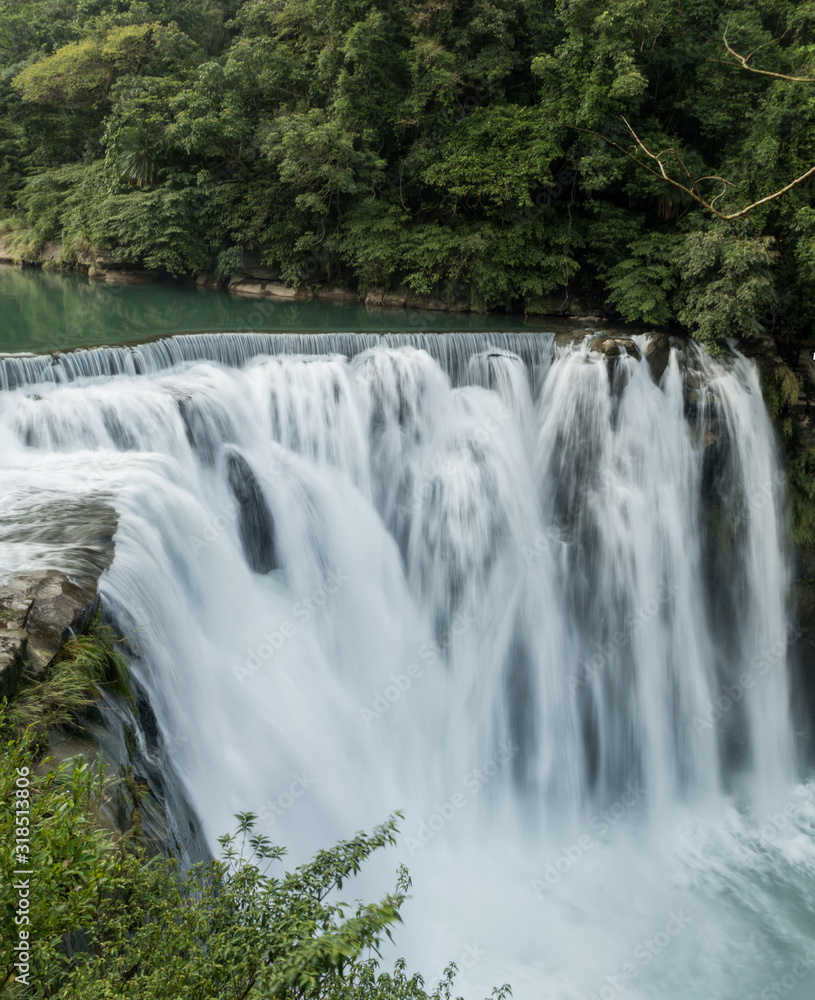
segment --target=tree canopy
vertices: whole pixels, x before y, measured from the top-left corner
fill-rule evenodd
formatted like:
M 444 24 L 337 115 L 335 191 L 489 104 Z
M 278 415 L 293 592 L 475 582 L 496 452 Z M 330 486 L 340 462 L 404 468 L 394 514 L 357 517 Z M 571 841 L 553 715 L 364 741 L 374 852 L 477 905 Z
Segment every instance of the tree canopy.
M 133 263 L 180 273 L 232 268 L 248 250 L 290 280 L 343 280 L 358 288 L 396 284 L 436 295 L 453 286 L 477 308 L 535 310 L 551 292 L 592 290 L 629 321 L 682 324 L 704 340 L 748 334 L 768 325 L 795 340 L 811 328 L 815 219 L 809 202 L 815 159 L 815 3 L 780 0 L 474 0 L 176 0 L 13 0 L 0 15 L 0 213 L 22 254 L 33 256 L 45 241 L 59 240 L 70 256 L 101 248 Z

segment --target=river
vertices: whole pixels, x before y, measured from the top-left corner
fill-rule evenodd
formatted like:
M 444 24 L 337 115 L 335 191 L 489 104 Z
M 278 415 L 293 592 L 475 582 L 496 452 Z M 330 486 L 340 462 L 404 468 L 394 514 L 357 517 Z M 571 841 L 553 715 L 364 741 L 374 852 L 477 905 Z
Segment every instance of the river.
M 257 812 L 261 828 L 299 863 L 316 850 L 403 809 L 398 846 L 375 860 L 353 889 L 367 895 L 391 887 L 399 861 L 409 864 L 414 885 L 394 949 L 433 981 L 450 959 L 460 964 L 459 992 L 472 999 L 507 981 L 521 1000 L 738 1000 L 812 997 L 815 980 L 815 794 L 795 745 L 790 680 L 800 637 L 787 608 L 790 573 L 776 445 L 753 364 L 737 353 L 710 360 L 692 344 L 676 342 L 658 382 L 644 359 L 646 334 L 613 359 L 545 331 L 414 333 L 379 337 L 358 333 L 223 334 L 78 354 L 57 364 L 6 360 L 0 401 L 0 490 L 20 529 L 85 499 L 116 508 L 115 560 L 100 582 L 105 606 L 135 642 L 134 672 L 156 712 L 166 759 L 199 817 L 212 849 L 240 809 Z M 17 543 L 5 550 L 6 566 L 60 565 L 61 552 Z M 190 319 L 202 328 L 230 327 L 240 303 L 222 302 Z M 18 328 L 13 344 L 53 343 L 46 331 Z M 114 340 L 99 317 L 85 343 Z M 118 339 L 150 332 L 139 314 Z

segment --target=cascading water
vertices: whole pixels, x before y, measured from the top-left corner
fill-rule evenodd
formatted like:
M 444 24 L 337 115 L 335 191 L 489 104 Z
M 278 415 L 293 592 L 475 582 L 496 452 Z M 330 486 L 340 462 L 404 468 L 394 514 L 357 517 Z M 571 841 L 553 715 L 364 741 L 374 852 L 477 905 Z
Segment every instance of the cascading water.
M 71 556 L 36 533 L 44 514 L 93 503 L 116 511 L 115 560 L 101 581 L 105 604 L 133 639 L 136 675 L 149 696 L 165 746 L 211 846 L 240 809 L 257 812 L 264 832 L 289 847 L 293 862 L 402 808 L 401 847 L 377 860 L 356 889 L 364 894 L 384 888 L 403 857 L 415 879 L 397 949 L 431 977 L 452 959 L 462 966 L 461 991 L 474 997 L 507 980 L 523 998 L 652 998 L 715 1000 L 811 996 L 815 921 L 815 806 L 810 785 L 797 782 L 787 663 L 797 634 L 787 621 L 781 490 L 773 439 L 754 367 L 738 354 L 711 361 L 691 345 L 676 344 L 658 385 L 644 359 L 648 338 L 613 358 L 540 335 L 348 336 L 217 335 L 0 363 L 0 440 L 6 564 L 15 569 L 42 562 L 70 571 Z

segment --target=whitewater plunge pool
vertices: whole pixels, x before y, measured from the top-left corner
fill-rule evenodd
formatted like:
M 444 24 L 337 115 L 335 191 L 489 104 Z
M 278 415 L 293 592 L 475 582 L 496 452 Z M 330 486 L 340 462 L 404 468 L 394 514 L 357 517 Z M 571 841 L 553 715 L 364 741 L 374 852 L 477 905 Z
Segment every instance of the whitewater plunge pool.
M 508 981 L 520 1000 L 760 1000 L 812 998 L 815 978 L 815 793 L 794 740 L 794 666 L 800 636 L 786 610 L 789 577 L 776 449 L 753 365 L 736 354 L 714 361 L 677 342 L 658 381 L 644 359 L 647 336 L 612 360 L 579 343 L 557 345 L 552 333 L 469 333 L 409 335 L 210 335 L 64 356 L 57 365 L 7 360 L 0 400 L 0 493 L 18 528 L 82 500 L 115 507 L 115 560 L 101 581 L 102 598 L 125 632 L 140 630 L 134 670 L 158 717 L 164 767 L 182 786 L 212 847 L 240 809 L 258 812 L 263 830 L 300 862 L 317 849 L 404 809 L 399 846 L 380 856 L 355 887 L 363 897 L 391 888 L 398 862 L 407 862 L 415 884 L 394 949 L 432 980 L 450 959 L 460 964 L 458 991 L 471 1000 Z M 4 544 L 4 565 L 21 569 L 33 558 L 60 567 L 64 555 L 41 539 L 35 550 Z

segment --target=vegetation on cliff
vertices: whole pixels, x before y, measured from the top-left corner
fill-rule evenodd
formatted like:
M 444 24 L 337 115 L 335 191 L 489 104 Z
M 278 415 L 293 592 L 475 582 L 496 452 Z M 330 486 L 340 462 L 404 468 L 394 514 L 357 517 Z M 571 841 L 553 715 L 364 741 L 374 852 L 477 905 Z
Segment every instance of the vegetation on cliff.
M 98 609 L 88 620 L 81 634 L 68 637 L 42 681 L 24 683 L 9 703 L 0 703 L 0 954 L 0 1000 L 28 997 L 95 1000 L 164 1000 L 172 996 L 218 1000 L 308 1000 L 374 1000 L 451 1000 L 455 966 L 430 990 L 399 961 L 391 973 L 379 969 L 379 945 L 390 936 L 411 883 L 407 871 L 400 869 L 396 890 L 375 903 L 341 903 L 339 893 L 374 851 L 395 842 L 395 817 L 369 834 L 360 833 L 290 872 L 276 871 L 285 852 L 254 832 L 254 815 L 239 815 L 237 833 L 220 839 L 222 854 L 183 871 L 177 859 L 153 851 L 134 816 L 128 832 L 113 829 L 105 811 L 119 781 L 101 756 L 92 764 L 81 755 L 60 761 L 47 756 L 48 735 L 57 727 L 75 724 L 104 687 L 130 699 L 128 664 L 114 630 L 102 622 Z M 507 988 L 493 992 L 496 1000 L 509 996 Z
M 103 249 L 131 263 L 176 273 L 235 269 L 248 249 L 293 283 L 341 280 L 361 288 L 404 285 L 417 292 L 468 299 L 476 308 L 539 308 L 548 294 L 595 289 L 626 319 L 663 324 L 677 320 L 706 341 L 775 327 L 791 338 L 805 336 L 812 322 L 815 232 L 809 171 L 815 166 L 815 4 L 770 0 L 621 0 L 610 5 L 600 0 L 353 0 L 8 0 L 0 14 L 0 213 L 20 255 L 33 257 L 47 240 L 62 241 L 69 261 Z
M 100 804 L 105 794 L 105 772 L 78 759 L 47 770 L 39 766 L 37 734 L 29 728 L 21 738 L 9 739 L 9 720 L 0 707 L 0 839 L 7 845 L 26 845 L 20 858 L 9 848 L 0 857 L 0 997 L 109 1000 L 131 997 L 141 1000 L 163 1000 L 174 995 L 207 1000 L 305 1000 L 312 997 L 327 1000 L 449 1000 L 456 966 L 449 967 L 442 981 L 427 992 L 419 975 L 408 976 L 402 961 L 390 972 L 380 970 L 378 948 L 397 921 L 411 881 L 402 869 L 395 892 L 374 903 L 341 903 L 338 893 L 374 851 L 395 841 L 394 821 L 317 854 L 313 860 L 286 874 L 276 870 L 284 852 L 253 832 L 253 815 L 240 815 L 237 834 L 221 838 L 222 856 L 182 871 L 174 858 L 149 855 L 134 834 L 114 835 L 100 823 Z M 14 821 L 22 812 L 13 808 L 19 794 L 26 794 L 26 838 L 22 841 Z M 501 1000 L 509 995 L 506 988 L 492 994 Z M 25 878 L 25 900 L 16 890 Z
M 87 621 L 83 632 L 66 639 L 53 663 L 42 680 L 23 684 L 9 705 L 4 721 L 8 736 L 27 734 L 41 740 L 45 738 L 50 730 L 80 713 L 96 700 L 100 687 L 104 687 L 126 699 L 130 699 L 129 664 L 120 647 L 122 640 L 117 637 L 112 627 L 102 622 L 101 612 L 97 609 Z

